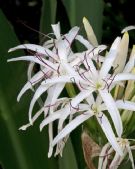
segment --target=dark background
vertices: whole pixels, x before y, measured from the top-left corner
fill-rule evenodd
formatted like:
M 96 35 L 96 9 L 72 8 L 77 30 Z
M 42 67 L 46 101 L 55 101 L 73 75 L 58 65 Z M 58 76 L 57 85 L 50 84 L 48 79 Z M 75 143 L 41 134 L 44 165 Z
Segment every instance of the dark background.
M 21 42 L 28 41 L 32 43 L 37 43 L 39 42 L 38 35 L 37 33 L 31 30 L 22 24 L 24 23 L 32 28 L 36 29 L 34 30 L 39 30 L 40 18 L 40 13 L 42 4 L 42 0 L 0 0 L 0 8 L 1 8 L 8 19 L 12 24 L 14 27 L 15 31 L 19 38 Z M 104 0 L 104 11 L 103 30 L 102 43 L 107 43 L 107 44 L 111 43 L 114 38 L 115 37 L 119 34 L 124 27 L 130 25 L 135 25 L 134 1 L 135 0 Z M 63 17 L 67 17 L 66 14 L 65 10 L 61 2 L 61 0 L 57 0 L 58 4 L 57 9 L 58 7 L 60 12 L 59 16 Z M 57 21 L 62 19 L 62 18 L 58 17 Z M 132 34 L 131 41 L 133 36 Z

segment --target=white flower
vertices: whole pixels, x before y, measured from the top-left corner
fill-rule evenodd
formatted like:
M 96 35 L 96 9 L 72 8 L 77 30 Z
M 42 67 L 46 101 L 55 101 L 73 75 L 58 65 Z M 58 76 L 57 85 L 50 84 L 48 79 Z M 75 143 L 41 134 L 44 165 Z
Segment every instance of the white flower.
M 97 119 L 107 138 L 116 151 L 120 154 L 122 154 L 122 152 L 119 147 L 116 141 L 116 139 L 109 121 L 108 120 L 106 116 L 103 112 L 105 109 L 106 111 L 106 107 L 102 102 L 102 101 L 100 97 L 97 97 L 96 101 L 94 101 L 94 99 L 92 95 L 86 99 L 88 103 L 89 104 L 79 104 L 79 105 L 78 109 L 75 109 L 70 113 L 73 114 L 80 112 L 80 114 L 75 116 L 75 118 L 68 124 L 63 128 L 65 129 L 60 129 L 59 128 L 60 132 L 54 139 L 52 143 L 52 147 L 53 146 L 59 142 L 59 141 L 65 137 L 78 126 L 82 123 L 90 118 L 90 117 L 95 116 Z M 40 126 L 40 130 L 42 130 L 43 127 L 49 123 L 61 117 L 64 112 L 64 109 L 63 112 L 54 112 L 52 116 L 50 116 L 43 121 Z M 134 108 L 135 110 L 135 106 L 134 104 Z
M 88 74 L 86 71 L 86 75 L 83 74 L 82 80 L 80 80 L 79 84 L 76 80 L 76 82 L 80 88 L 81 92 L 74 98 L 72 99 L 71 103 L 72 107 L 77 107 L 78 104 L 93 93 L 93 92 L 97 92 L 98 95 L 99 93 L 106 106 L 108 110 L 115 125 L 116 130 L 118 135 L 120 136 L 122 131 L 122 124 L 119 112 L 115 104 L 115 102 L 107 88 L 112 86 L 111 85 L 117 84 L 117 80 L 119 84 L 119 81 L 124 80 L 124 78 L 126 78 L 124 74 L 120 74 L 116 76 L 114 77 L 116 78 L 109 78 L 110 76 L 110 74 L 108 73 L 112 66 L 114 60 L 117 55 L 117 51 L 119 42 L 120 42 L 120 38 L 117 38 L 114 42 L 109 52 L 104 61 L 100 70 L 97 70 L 93 63 L 91 59 L 87 58 L 89 60 L 85 61 L 84 60 L 84 65 L 89 69 Z M 70 113 L 71 107 L 69 104 L 68 106 L 66 106 L 65 112 L 61 117 L 61 124 L 65 120 Z M 135 79 L 135 76 L 131 77 Z M 131 78 L 129 75 L 128 78 Z M 106 82 L 109 81 L 111 82 Z
M 65 84 L 68 83 L 74 83 L 80 79 L 81 77 L 78 76 L 78 72 L 74 71 L 74 66 L 79 66 L 81 63 L 82 59 L 80 55 L 83 57 L 84 53 L 80 54 L 77 58 L 76 55 L 72 53 L 71 48 L 71 44 L 77 35 L 79 28 L 75 27 L 70 30 L 68 34 L 64 35 L 61 37 L 59 37 L 60 35 L 59 25 L 53 25 L 53 27 L 54 33 L 57 39 L 55 44 L 55 40 L 53 43 L 53 51 L 52 51 L 46 47 L 43 47 L 38 45 L 30 44 L 20 45 L 16 47 L 9 50 L 9 52 L 19 49 L 24 49 L 31 50 L 37 53 L 34 54 L 36 55 L 30 56 L 24 56 L 17 58 L 10 59 L 7 61 L 15 61 L 24 60 L 33 62 L 39 64 L 41 70 L 32 77 L 24 86 L 20 92 L 17 99 L 19 101 L 21 97 L 25 92 L 36 84 L 41 82 L 43 80 L 45 81 L 37 88 L 34 96 L 30 104 L 29 113 L 29 118 L 31 125 L 32 123 L 32 110 L 34 105 L 37 100 L 43 93 L 47 91 L 48 95 L 45 103 L 44 106 L 49 105 L 47 104 L 51 105 L 55 104 L 56 99 L 57 99 L 64 88 Z M 89 56 L 91 57 L 98 54 L 98 51 L 101 50 L 101 51 L 105 49 L 105 46 L 102 46 L 98 48 L 97 49 L 94 54 L 94 55 Z M 91 50 L 91 48 L 87 51 L 87 56 Z M 46 58 L 47 56 L 49 59 L 48 61 Z M 72 61 L 70 61 L 71 59 L 70 58 L 72 57 Z M 31 71 L 28 73 L 31 74 Z
M 123 152 L 123 154 L 121 157 L 116 151 L 115 155 L 113 156 L 114 151 L 114 150 L 108 142 L 104 147 L 103 147 L 101 152 L 99 156 L 99 158 L 98 169 L 117 169 L 120 165 L 124 159 L 127 155 L 128 154 L 130 160 L 132 165 L 132 169 L 135 169 L 134 161 L 133 156 L 131 150 L 135 150 L 134 145 L 132 147 L 131 142 L 134 142 L 135 140 L 123 138 L 117 138 L 117 141 Z M 113 157 L 113 158 L 110 163 L 110 158 L 112 158 L 112 155 Z
M 116 139 L 112 129 L 109 121 L 104 113 L 107 109 L 106 105 L 103 103 L 101 97 L 98 96 L 95 102 L 94 99 L 92 95 L 86 99 L 87 103 L 81 104 L 78 105 L 78 109 L 74 107 L 70 113 L 71 116 L 75 115 L 75 118 L 68 124 L 64 127 L 59 123 L 58 128 L 60 132 L 54 139 L 52 143 L 52 146 L 59 143 L 59 141 L 69 135 L 71 131 L 72 131 L 78 126 L 87 120 L 94 115 L 97 119 L 99 123 L 107 138 L 112 146 L 119 154 L 122 153 L 116 141 Z M 62 114 L 64 114 L 66 110 L 64 109 L 62 109 L 59 111 L 54 112 L 51 116 L 49 116 L 45 119 L 44 119 L 40 125 L 40 130 L 42 130 L 44 126 L 48 124 L 53 121 L 61 118 Z M 133 110 L 131 111 L 135 110 L 135 104 L 134 102 L 119 100 L 118 99 L 115 103 L 118 109 Z M 75 113 L 79 113 L 78 115 Z M 60 127 L 61 125 L 61 129 Z

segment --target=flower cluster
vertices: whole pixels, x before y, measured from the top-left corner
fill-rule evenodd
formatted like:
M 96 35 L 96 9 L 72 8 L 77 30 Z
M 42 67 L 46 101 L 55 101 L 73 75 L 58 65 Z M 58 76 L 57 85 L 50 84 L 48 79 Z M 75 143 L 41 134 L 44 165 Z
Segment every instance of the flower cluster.
M 118 160 L 118 166 L 122 160 L 129 151 L 129 156 L 132 162 L 132 167 L 134 168 L 132 155 L 128 139 L 122 139 L 123 129 L 123 119 L 127 119 L 127 113 L 135 111 L 135 105 L 133 95 L 133 85 L 135 78 L 134 72 L 135 50 L 134 47 L 129 58 L 127 58 L 128 51 L 129 37 L 127 32 L 125 32 L 131 28 L 124 29 L 124 33 L 123 37 L 117 37 L 112 44 L 109 50 L 108 50 L 106 45 L 98 45 L 96 37 L 88 21 L 84 17 L 83 21 L 88 39 L 87 41 L 83 36 L 79 35 L 79 27 L 75 26 L 66 34 L 62 35 L 60 31 L 60 23 L 53 25 L 52 26 L 54 38 L 48 36 L 49 39 L 42 46 L 33 44 L 28 44 L 20 45 L 9 50 L 11 52 L 20 49 L 25 49 L 30 54 L 27 56 L 23 56 L 16 58 L 9 59 L 8 61 L 18 61 L 22 60 L 30 62 L 28 70 L 28 80 L 18 95 L 17 100 L 19 101 L 21 97 L 28 89 L 32 89 L 34 91 L 34 95 L 31 101 L 28 114 L 29 118 L 29 123 L 21 127 L 20 130 L 25 130 L 34 123 L 37 118 L 42 114 L 44 114 L 44 118 L 40 125 L 40 132 L 48 124 L 49 140 L 50 143 L 49 148 L 48 157 L 52 156 L 54 146 L 56 145 L 56 150 L 55 155 L 62 154 L 63 149 L 70 133 L 78 126 L 93 116 L 95 116 L 105 135 L 109 143 L 102 149 L 101 156 L 108 157 L 106 154 L 106 150 L 110 152 L 117 152 L 111 164 L 112 167 Z M 73 51 L 73 43 L 77 41 L 86 48 L 85 50 L 77 53 Z M 42 102 L 40 110 L 33 115 L 33 108 L 35 104 L 40 99 Z M 105 167 L 107 163 L 107 158 L 99 158 L 99 168 L 102 168 L 102 162 Z M 58 126 L 56 135 L 54 135 L 53 128 L 54 121 L 57 121 Z M 33 74 L 34 63 L 39 65 L 39 71 Z M 66 88 L 68 96 L 62 93 Z M 124 144 L 127 148 L 126 151 L 123 147 Z M 111 150 L 107 150 L 111 147 L 112 146 Z M 40 96 L 44 94 L 44 97 Z

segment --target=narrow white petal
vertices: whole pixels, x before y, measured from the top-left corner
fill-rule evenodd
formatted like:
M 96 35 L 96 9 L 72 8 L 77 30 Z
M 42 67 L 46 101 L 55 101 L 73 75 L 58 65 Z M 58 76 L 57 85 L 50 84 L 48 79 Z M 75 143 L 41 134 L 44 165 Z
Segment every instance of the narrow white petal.
M 105 104 L 110 115 L 112 119 L 117 133 L 119 137 L 120 137 L 123 131 L 122 121 L 120 115 L 120 114 L 115 103 L 115 102 L 110 93 L 109 94 L 107 90 L 99 90 L 99 92 Z
M 32 119 L 32 123 L 34 123 L 36 120 L 42 113 L 44 111 L 42 107 L 33 117 Z M 24 125 L 19 128 L 19 130 L 25 130 L 32 125 L 29 123 L 25 125 Z
M 67 57 L 68 57 L 70 51 L 70 47 L 66 47 L 65 43 L 63 42 L 65 41 L 60 40 L 62 41 L 58 41 L 57 45 L 58 49 L 58 55 L 61 61 L 63 61 L 61 60 L 67 61 Z
M 130 58 L 125 67 L 123 71 L 123 72 L 127 73 L 125 72 L 131 72 L 134 67 L 135 61 L 135 54 L 134 56 Z
M 99 123 L 101 126 L 101 127 L 103 130 L 108 140 L 114 149 L 119 155 L 123 155 L 122 151 L 118 143 L 117 142 L 117 141 L 111 126 L 108 120 L 104 114 L 102 113 L 101 112 L 101 117 L 97 117 L 97 119 Z
M 44 54 L 44 55 L 53 57 L 54 59 L 57 58 L 57 55 L 50 50 L 46 48 L 39 45 L 31 44 L 22 44 L 24 45 L 19 45 L 13 48 L 9 49 L 8 53 L 9 52 L 11 52 L 16 50 L 21 49 L 31 50 L 38 53 Z
M 114 169 L 113 168 L 117 169 L 119 167 L 121 160 L 122 157 L 116 152 L 116 153 L 110 165 L 109 166 L 110 169 Z
M 86 114 L 81 114 L 81 115 L 77 117 L 73 120 L 67 125 L 66 126 L 54 139 L 52 143 L 52 146 L 55 146 L 58 142 L 72 131 L 78 126 L 85 121 L 90 118 L 93 114 L 88 113 Z
M 79 111 L 79 106 L 78 106 L 80 102 L 81 102 L 90 95 L 91 95 L 91 94 L 93 91 L 93 89 L 92 89 L 88 91 L 83 91 L 79 93 L 76 97 L 74 97 L 70 103 L 66 106 L 65 107 L 63 110 L 65 112 L 61 115 L 61 119 L 59 121 L 58 128 L 62 128 L 63 123 L 66 118 L 72 113 L 75 113 Z
M 116 75 L 113 81 L 115 83 L 116 82 L 130 80 L 135 80 L 135 75 L 130 73 L 120 73 Z
M 102 168 L 104 164 L 105 166 L 104 162 L 105 163 L 107 164 L 107 160 L 106 160 L 109 156 L 110 152 L 108 151 L 111 149 L 112 150 L 114 149 L 110 148 L 110 147 L 110 143 L 108 143 L 104 145 L 99 156 L 98 167 L 98 169 L 104 169 Z
M 48 131 L 49 139 L 49 146 L 48 157 L 49 159 L 52 155 L 53 151 L 53 146 L 52 148 L 51 144 L 53 140 L 53 123 L 49 123 Z
M 75 39 L 76 39 L 81 43 L 88 49 L 93 49 L 93 47 L 87 40 L 82 37 L 84 36 L 78 35 L 77 35 Z
M 55 36 L 56 36 L 57 39 L 60 39 L 61 36 L 60 31 L 60 23 L 58 22 L 57 24 L 53 24 L 51 25 Z
M 117 108 L 119 109 L 123 109 L 128 110 L 135 111 L 135 103 L 130 101 L 118 100 L 117 99 L 116 104 Z
M 85 104 L 81 103 L 79 104 L 79 108 L 78 112 L 86 111 L 90 109 L 90 105 L 89 104 Z
M 124 33 L 131 30 L 135 29 L 135 26 L 131 25 L 132 26 L 128 26 L 123 29 L 121 33 Z
M 40 71 L 33 76 L 24 86 L 21 90 L 17 98 L 17 101 L 20 101 L 20 99 L 25 92 L 29 89 L 33 87 L 31 86 L 33 86 L 39 82 L 44 78 L 43 71 L 45 70 L 41 71 Z
M 120 37 L 117 37 L 113 43 L 107 56 L 106 56 L 104 61 L 100 70 L 100 76 L 103 78 L 105 78 L 107 75 L 109 71 L 113 65 L 113 63 L 116 58 L 118 53 L 118 49 L 120 42 L 121 38 L 120 40 Z
M 23 57 L 19 57 L 6 60 L 9 62 L 14 61 L 21 61 L 21 60 L 34 62 L 41 65 L 42 66 L 49 68 L 52 70 L 52 69 L 57 70 L 56 68 L 57 68 L 55 65 L 48 60 L 43 59 L 45 58 L 40 59 L 35 56 L 21 56 Z
M 132 165 L 132 169 L 135 169 L 134 160 L 131 150 L 130 146 L 127 146 L 128 151 L 130 160 Z
M 77 35 L 79 30 L 79 27 L 76 26 L 74 27 L 66 34 L 63 36 L 65 37 L 69 47 L 70 44 L 70 47 L 72 42 L 73 42 Z
M 61 77 L 56 77 L 49 79 L 46 80 L 41 83 L 41 85 L 55 84 L 58 83 L 76 83 L 81 79 L 77 76 L 59 76 Z
M 32 77 L 33 70 L 35 63 L 31 62 L 30 63 L 28 67 L 27 74 L 28 79 L 29 81 Z
M 48 86 L 44 87 L 46 86 L 39 86 L 34 95 L 31 101 L 29 109 L 29 120 L 31 125 L 32 123 L 32 113 L 33 107 L 38 98 L 50 87 Z
M 107 155 L 108 154 L 105 158 L 104 156 L 102 167 L 101 169 L 108 169 L 109 162 L 108 158 L 109 160 L 109 156 L 111 159 L 111 155 L 114 151 L 115 150 L 111 147 L 108 151 Z M 111 169 L 110 167 L 109 169 Z
M 40 125 L 40 130 L 41 132 L 43 128 L 50 123 L 60 118 L 61 114 L 61 112 L 57 111 L 59 112 L 55 112 L 44 119 Z
M 53 44 L 54 40 L 53 39 L 49 39 L 51 40 L 48 40 L 43 43 L 43 47 L 48 48 L 50 48 L 54 46 L 54 42 Z
M 66 83 L 61 83 L 63 84 L 56 84 L 53 91 L 52 92 L 53 94 L 49 104 L 51 105 L 55 105 L 55 104 L 57 100 L 57 99 L 61 93 L 64 88 L 65 84 Z M 49 113 L 53 113 L 54 109 L 54 106 L 51 106 L 49 112 Z
M 92 58 L 87 57 L 87 62 L 90 68 L 90 70 L 92 74 L 92 76 L 97 77 L 98 76 L 98 72 L 92 60 L 90 59 Z M 85 65 L 87 69 L 89 69 L 85 63 L 84 67 Z
M 51 101 L 52 98 L 54 93 L 53 92 L 53 91 L 55 87 L 55 84 L 54 86 L 50 86 L 50 87 L 47 91 L 47 97 L 44 104 L 45 109 L 44 110 L 44 116 L 45 118 L 48 114 L 50 109 L 51 108 L 46 106 L 49 105 L 50 105 Z
M 87 91 L 83 91 L 79 93 L 76 97 L 72 99 L 71 104 L 71 106 L 75 108 L 78 104 L 89 96 L 91 95 L 91 94 L 94 90 L 95 89 L 90 89 Z
M 53 92 L 52 90 L 53 94 L 51 101 L 51 104 L 54 104 L 61 93 L 65 85 L 66 84 L 56 84 L 54 89 Z

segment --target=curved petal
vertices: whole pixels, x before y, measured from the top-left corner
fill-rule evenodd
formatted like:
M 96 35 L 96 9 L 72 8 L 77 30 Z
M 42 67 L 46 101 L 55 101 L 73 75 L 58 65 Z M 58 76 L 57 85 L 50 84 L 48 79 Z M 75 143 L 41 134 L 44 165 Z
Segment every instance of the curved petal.
M 51 105 L 55 105 L 55 104 L 57 100 L 57 99 L 61 93 L 64 88 L 65 84 L 66 83 L 61 83 L 63 84 L 56 84 L 53 89 L 55 90 L 51 91 L 52 92 L 52 96 L 50 101 L 49 104 Z M 51 106 L 49 112 L 51 114 L 52 114 L 54 110 L 54 106 Z
M 65 127 L 54 139 L 52 143 L 52 146 L 55 146 L 58 142 L 72 131 L 78 126 L 85 121 L 90 118 L 93 114 L 88 113 L 86 114 L 81 114 L 81 115 L 77 117 L 73 120 L 67 125 Z
M 81 43 L 88 49 L 93 49 L 93 47 L 87 40 L 82 37 L 84 36 L 78 35 L 77 35 L 75 39 L 79 41 Z
M 21 90 L 19 94 L 18 95 L 17 100 L 19 103 L 21 96 L 22 98 L 22 96 L 27 90 L 31 88 L 36 84 L 41 81 L 44 77 L 44 73 L 43 75 L 44 70 L 42 71 L 40 71 L 33 76 L 24 86 Z
M 104 61 L 100 70 L 100 77 L 104 79 L 107 75 L 109 71 L 113 65 L 113 63 L 117 56 L 120 42 L 121 38 L 119 37 L 117 37 L 113 43 L 107 56 L 106 56 Z
M 34 123 L 36 120 L 42 113 L 44 111 L 42 107 L 33 117 L 32 119 L 32 123 Z M 19 130 L 25 130 L 32 125 L 29 123 L 25 125 L 24 125 L 19 128 Z
M 59 121 L 58 128 L 62 128 L 63 123 L 65 120 L 70 114 L 78 112 L 79 110 L 78 104 L 90 95 L 94 90 L 92 89 L 88 91 L 84 91 L 80 92 L 77 96 L 75 96 L 69 104 L 65 106 L 64 110 L 63 108 L 64 113 L 62 115 L 60 120 Z
M 130 58 L 125 67 L 123 71 L 123 72 L 127 73 L 125 72 L 131 72 L 134 67 L 135 59 L 135 55 L 131 58 Z
M 113 150 L 114 151 L 112 147 L 111 148 L 109 143 L 107 143 L 102 149 L 102 150 L 99 156 L 98 169 L 106 169 L 106 168 L 108 164 L 108 160 L 111 154 L 112 152 L 113 154 Z
M 41 85 L 55 84 L 58 83 L 75 83 L 79 81 L 81 79 L 77 76 L 65 76 L 67 75 L 64 76 L 56 77 L 49 79 L 46 80 L 41 83 Z
M 116 104 L 117 108 L 119 109 L 123 109 L 128 110 L 135 111 L 135 103 L 130 101 L 118 100 L 117 99 Z
M 112 119 L 117 133 L 120 138 L 121 136 L 121 135 L 123 131 L 123 127 L 122 122 L 119 111 L 118 110 L 114 100 L 111 95 L 107 90 L 99 90 L 99 92 L 105 104 L 110 115 Z
M 101 117 L 97 116 L 96 116 L 98 121 L 106 136 L 108 140 L 114 149 L 119 155 L 123 155 L 123 154 L 122 150 L 117 141 L 111 126 L 110 123 L 107 118 L 103 113 L 101 113 Z
M 67 44 L 68 42 L 68 46 L 66 47 L 71 46 L 72 41 L 73 42 L 77 35 L 79 31 L 79 27 L 76 26 L 72 28 L 68 33 L 63 36 L 65 37 Z
M 135 29 L 135 26 L 131 25 L 132 26 L 128 26 L 124 28 L 121 32 L 122 33 L 124 33 L 131 30 Z
M 120 73 L 116 75 L 113 81 L 115 83 L 116 82 L 130 80 L 135 80 L 135 75 L 130 73 Z
M 49 56 L 54 58 L 55 60 L 57 57 L 57 55 L 47 48 L 43 47 L 39 45 L 31 44 L 22 44 L 24 45 L 19 45 L 13 48 L 9 49 L 8 53 L 9 52 L 10 52 L 20 49 L 32 50 L 32 51 L 43 54 L 49 57 Z
M 32 73 L 35 63 L 31 62 L 30 62 L 28 67 L 27 74 L 28 79 L 29 81 L 32 77 Z
M 119 156 L 119 155 L 116 151 L 116 153 L 110 165 L 110 167 L 111 169 L 116 168 L 117 169 L 126 155 L 127 153 L 128 152 L 124 152 L 123 156 Z
M 34 95 L 31 101 L 29 109 L 29 118 L 30 124 L 33 124 L 32 117 L 32 113 L 33 107 L 38 98 L 51 86 L 39 86 Z
M 50 123 L 60 118 L 61 114 L 61 111 L 56 111 L 58 112 L 55 112 L 47 117 L 41 122 L 40 126 L 40 130 L 41 132 L 43 128 Z
M 55 36 L 56 36 L 57 39 L 60 39 L 61 37 L 60 30 L 61 32 L 60 27 L 60 22 L 56 23 L 58 24 L 53 24 L 51 25 Z
M 35 56 L 21 56 L 23 57 L 11 58 L 13 59 L 8 59 L 7 62 L 16 61 L 21 61 L 21 60 L 34 62 L 41 65 L 41 66 L 49 68 L 52 70 L 57 70 L 57 68 L 54 64 L 47 60 L 46 60 L 43 58 L 40 59 Z

